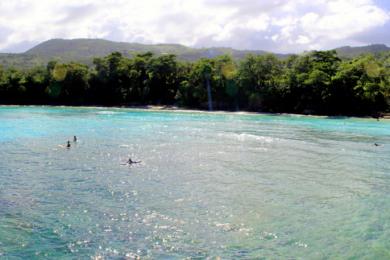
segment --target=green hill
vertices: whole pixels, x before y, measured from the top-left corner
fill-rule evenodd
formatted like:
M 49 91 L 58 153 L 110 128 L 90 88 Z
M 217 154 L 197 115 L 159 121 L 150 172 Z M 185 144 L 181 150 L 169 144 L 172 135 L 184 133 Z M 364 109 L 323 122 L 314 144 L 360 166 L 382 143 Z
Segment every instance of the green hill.
M 51 60 L 57 60 L 65 62 L 74 61 L 81 62 L 90 65 L 94 57 L 102 57 L 114 52 L 119 52 L 126 56 L 131 56 L 136 53 L 147 52 L 152 52 L 157 55 L 168 54 L 175 54 L 179 60 L 190 61 L 194 61 L 203 58 L 211 58 L 225 54 L 230 54 L 236 59 L 243 59 L 248 53 L 257 54 L 265 54 L 265 51 L 253 51 L 237 50 L 230 48 L 192 48 L 177 44 L 144 44 L 134 43 L 116 42 L 100 39 L 77 39 L 71 40 L 57 39 L 53 39 L 42 43 L 21 54 L 0 54 L 0 64 L 6 67 L 30 67 L 35 65 L 44 64 Z M 277 55 L 281 57 L 286 55 Z
M 145 52 L 152 52 L 157 55 L 168 54 L 175 54 L 179 60 L 188 61 L 193 61 L 202 58 L 212 58 L 220 55 L 227 54 L 231 55 L 234 59 L 241 59 L 250 54 L 264 54 L 268 52 L 257 50 L 237 50 L 230 48 L 192 48 L 177 44 L 142 44 L 136 43 L 116 42 L 100 39 L 76 39 L 72 40 L 56 39 L 52 39 L 37 45 L 24 53 L 16 54 L 8 54 L 6 53 L 0 54 L 0 65 L 5 67 L 28 68 L 39 65 L 44 65 L 51 60 L 56 60 L 64 62 L 75 61 L 91 65 L 94 57 L 102 57 L 114 52 L 119 52 L 126 56 L 131 56 L 136 53 Z M 351 58 L 366 53 L 372 53 L 376 54 L 385 51 L 390 51 L 390 48 L 385 45 L 371 45 L 362 47 L 343 47 L 336 49 L 340 56 L 346 58 Z M 276 54 L 280 59 L 289 55 L 281 54 Z
M 390 48 L 383 44 L 375 44 L 366 46 L 358 47 L 354 47 L 346 46 L 335 49 L 340 57 L 347 58 L 351 58 L 367 53 L 375 54 L 379 54 L 385 52 L 390 51 Z
M 105 56 L 113 52 L 119 52 L 129 56 L 131 53 L 151 51 L 157 54 L 166 53 L 180 54 L 189 52 L 191 49 L 185 46 L 173 44 L 172 45 L 166 44 L 162 45 L 146 45 L 135 43 L 114 42 L 100 39 L 82 39 L 70 40 L 54 39 L 42 43 L 34 47 L 26 52 L 27 55 L 35 55 L 41 57 L 53 59 L 52 58 L 68 61 L 72 60 L 89 59 L 95 57 Z
M 235 58 L 242 58 L 249 53 L 262 54 L 267 53 L 263 51 L 247 51 L 235 50 L 231 48 L 192 48 L 177 44 L 144 44 L 134 43 L 116 42 L 99 39 L 77 39 L 73 40 L 53 39 L 40 44 L 27 51 L 25 54 L 48 58 L 57 58 L 67 60 L 89 59 L 95 57 L 105 56 L 113 52 L 119 52 L 125 55 L 130 55 L 135 53 L 151 51 L 157 55 L 166 54 L 176 54 L 180 60 L 196 60 L 200 58 L 207 57 L 212 58 L 224 54 L 230 54 Z

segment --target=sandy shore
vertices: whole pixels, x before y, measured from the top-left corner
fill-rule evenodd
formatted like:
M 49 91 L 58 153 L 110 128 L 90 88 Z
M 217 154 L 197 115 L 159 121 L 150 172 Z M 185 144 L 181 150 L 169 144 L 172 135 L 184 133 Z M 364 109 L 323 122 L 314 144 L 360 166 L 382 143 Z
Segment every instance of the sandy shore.
M 374 117 L 368 116 L 345 116 L 341 115 L 337 116 L 317 115 L 304 114 L 284 113 L 273 113 L 261 112 L 239 111 L 234 111 L 216 110 L 212 111 L 192 109 L 185 108 L 174 106 L 147 105 L 145 106 L 114 106 L 110 107 L 98 106 L 69 106 L 35 105 L 0 105 L 0 107 L 53 107 L 76 108 L 105 109 L 125 109 L 134 110 L 157 111 L 175 112 L 186 113 L 206 113 L 221 114 L 244 115 L 270 115 L 293 116 L 302 117 L 325 118 L 353 118 L 378 119 Z M 382 120 L 390 120 L 390 113 L 384 113 L 379 119 Z
M 138 109 L 142 110 L 157 111 L 170 111 L 174 112 L 193 113 L 204 113 L 225 114 L 248 115 L 273 115 L 296 116 L 310 117 L 321 118 L 359 118 L 374 119 L 378 119 L 370 116 L 345 116 L 341 115 L 337 116 L 317 115 L 305 114 L 283 113 L 273 113 L 261 112 L 239 111 L 234 111 L 216 110 L 212 111 L 202 110 L 190 109 L 174 106 L 167 106 L 149 105 L 147 106 L 134 106 L 112 107 L 113 108 Z M 385 113 L 379 118 L 380 120 L 385 119 L 390 119 L 390 113 Z M 95 107 L 98 108 L 110 108 L 108 107 Z

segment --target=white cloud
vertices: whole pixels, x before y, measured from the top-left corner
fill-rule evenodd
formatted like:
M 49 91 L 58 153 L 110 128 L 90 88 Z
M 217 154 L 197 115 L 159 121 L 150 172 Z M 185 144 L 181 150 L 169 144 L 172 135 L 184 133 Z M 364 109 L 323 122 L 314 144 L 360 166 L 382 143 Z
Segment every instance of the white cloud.
M 246 24 L 246 27 L 249 29 L 256 31 L 262 31 L 266 30 L 269 26 L 269 21 L 270 19 L 268 15 L 264 14 L 260 15 L 260 16 L 249 19 L 248 20 Z
M 299 35 L 297 40 L 296 41 L 297 44 L 307 45 L 307 44 L 311 43 L 311 39 L 306 36 L 302 35 Z
M 52 38 L 106 38 L 119 41 L 134 41 L 146 43 L 163 43 L 171 42 L 197 46 L 207 46 L 226 45 L 238 48 L 253 48 L 287 52 L 304 50 L 310 48 L 328 48 L 346 44 L 365 44 L 365 42 L 356 42 L 355 36 L 383 26 L 390 26 L 390 12 L 376 5 L 373 0 L 287 0 L 265 1 L 231 0 L 200 0 L 196 1 L 182 0 L 69 0 L 60 2 L 55 0 L 15 0 L 0 2 L 0 50 L 11 50 L 24 43 L 34 44 Z

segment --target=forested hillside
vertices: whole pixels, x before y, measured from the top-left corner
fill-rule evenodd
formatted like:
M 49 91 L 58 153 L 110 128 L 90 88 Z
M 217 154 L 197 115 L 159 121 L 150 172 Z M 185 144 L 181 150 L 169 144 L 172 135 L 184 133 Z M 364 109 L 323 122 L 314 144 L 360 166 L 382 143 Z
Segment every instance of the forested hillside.
M 53 60 L 61 62 L 68 62 L 72 61 L 81 63 L 87 65 L 92 65 L 94 57 L 104 57 L 114 52 L 118 52 L 127 57 L 132 57 L 139 53 L 151 52 L 157 55 L 171 54 L 176 55 L 179 60 L 184 61 L 195 61 L 201 58 L 213 58 L 222 55 L 230 55 L 235 59 L 242 59 L 248 54 L 264 54 L 267 52 L 261 51 L 255 51 L 235 50 L 231 48 L 192 48 L 177 44 L 144 44 L 134 43 L 116 42 L 99 39 L 76 39 L 72 40 L 54 39 L 42 43 L 36 46 L 24 53 L 18 54 L 0 54 L 0 64 L 5 67 L 30 68 L 36 65 L 43 65 Z M 284 57 L 287 55 L 278 54 L 277 57 Z
M 335 49 L 338 55 L 343 58 L 353 58 L 363 54 L 381 55 L 381 53 L 388 52 L 390 51 L 390 48 L 383 44 L 373 44 L 375 45 L 371 45 L 359 47 L 352 47 L 348 46 L 342 47 Z
M 0 65 L 6 68 L 28 69 L 40 65 L 45 65 L 50 61 L 55 60 L 59 62 L 78 62 L 89 66 L 93 65 L 93 59 L 97 57 L 103 57 L 115 52 L 119 52 L 124 56 L 130 58 L 139 53 L 152 52 L 156 56 L 168 54 L 176 55 L 177 59 L 181 61 L 189 61 L 193 62 L 203 58 L 214 58 L 223 55 L 229 55 L 235 60 L 243 60 L 248 54 L 257 55 L 263 55 L 268 53 L 260 50 L 237 50 L 230 48 L 217 47 L 211 48 L 192 48 L 177 44 L 142 44 L 136 43 L 116 42 L 99 39 L 76 39 L 72 40 L 54 39 L 39 44 L 24 53 L 16 54 L 0 54 Z M 372 45 L 360 47 L 343 47 L 335 49 L 340 58 L 354 58 L 364 54 L 368 54 L 379 55 L 383 52 L 389 52 L 390 48 L 384 45 Z M 274 54 L 279 58 L 286 58 L 290 56 L 289 54 Z

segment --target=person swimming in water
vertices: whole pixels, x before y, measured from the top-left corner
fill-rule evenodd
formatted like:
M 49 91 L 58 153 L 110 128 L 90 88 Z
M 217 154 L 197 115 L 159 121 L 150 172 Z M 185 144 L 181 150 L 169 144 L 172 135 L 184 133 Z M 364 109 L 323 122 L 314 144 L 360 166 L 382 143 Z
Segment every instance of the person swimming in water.
M 77 142 L 77 137 L 75 135 L 73 138 L 73 142 Z
M 130 157 L 129 160 L 127 162 L 128 165 L 137 164 L 142 162 L 140 161 L 133 161 Z
M 69 139 L 67 142 L 66 148 L 69 148 L 67 149 L 71 148 L 71 145 Z

